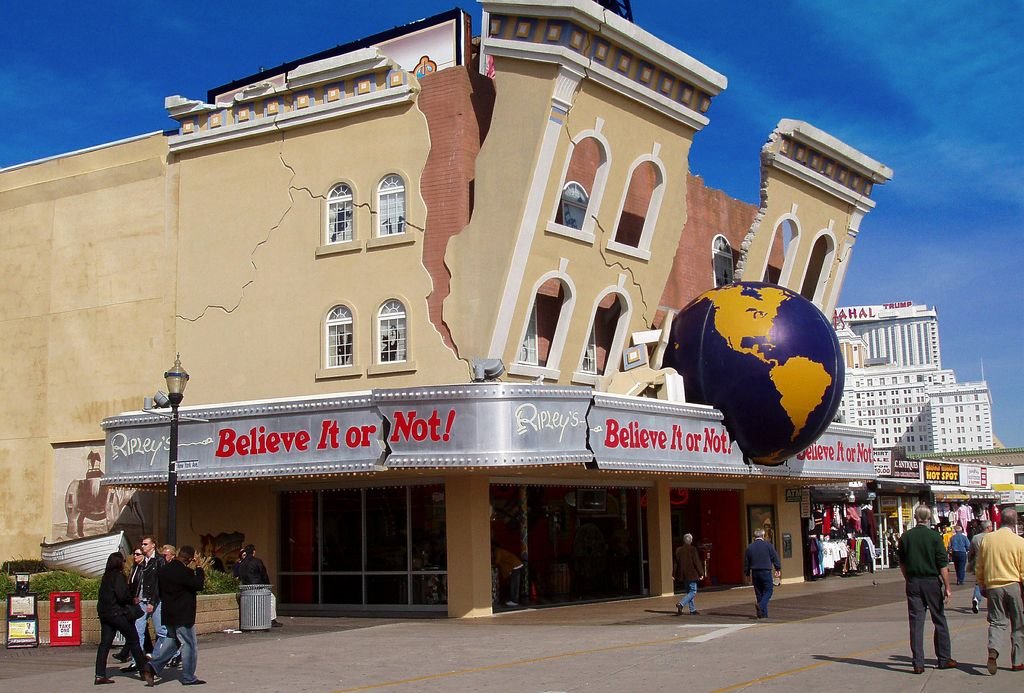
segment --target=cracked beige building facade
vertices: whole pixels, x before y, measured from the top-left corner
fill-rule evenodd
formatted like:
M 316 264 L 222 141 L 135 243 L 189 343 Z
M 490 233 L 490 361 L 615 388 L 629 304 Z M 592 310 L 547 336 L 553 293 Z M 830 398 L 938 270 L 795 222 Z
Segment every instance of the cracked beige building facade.
M 689 151 L 727 85 L 727 77 L 590 0 L 485 1 L 477 38 L 468 14 L 454 10 L 209 90 L 205 98 L 168 97 L 165 106 L 176 128 L 0 171 L 0 242 L 8 281 L 0 294 L 3 352 L 9 355 L 0 397 L 0 467 L 9 481 L 0 492 L 0 555 L 37 556 L 39 539 L 75 539 L 70 515 L 91 502 L 115 509 L 85 523 L 86 532 L 162 530 L 160 483 L 116 469 L 128 448 L 110 441 L 159 382 L 177 352 L 191 375 L 183 412 L 234 423 L 238 433 L 271 429 L 276 413 L 370 392 L 378 409 L 391 393 L 431 387 L 434 413 L 446 387 L 469 382 L 472 359 L 501 359 L 504 386 L 622 395 L 642 409 L 647 394 L 704 426 L 717 424 L 716 412 L 678 401 L 673 376 L 659 368 L 661 331 L 676 311 L 701 292 L 732 279 L 776 281 L 802 293 L 827 312 L 834 308 L 873 187 L 892 177 L 888 168 L 807 123 L 781 119 L 761 152 L 761 203 L 749 206 L 708 188 L 688 170 Z M 524 592 L 497 603 L 671 592 L 671 549 L 683 529 L 719 547 L 719 581 L 738 581 L 734 560 L 749 528 L 743 505 L 773 506 L 780 532 L 797 528 L 799 509 L 783 500 L 785 488 L 812 480 L 847 478 L 835 469 L 742 478 L 715 459 L 662 473 L 639 457 L 632 471 L 601 469 L 601 459 L 579 460 L 579 450 L 545 461 L 498 451 L 489 465 L 430 451 L 420 462 L 348 469 L 218 474 L 180 484 L 178 538 L 229 555 L 240 535 L 258 544 L 287 605 L 297 608 L 425 608 L 472 616 L 492 610 L 490 543 L 510 544 L 533 556 Z M 80 498 L 66 484 L 93 451 L 103 451 L 106 477 L 93 498 Z M 724 503 L 736 518 L 703 527 L 701 510 Z M 403 421 L 415 436 L 412 406 L 383 417 L 385 433 Z M 624 356 L 638 346 L 646 367 L 625 372 Z M 835 435 L 870 441 L 870 432 L 842 428 Z M 477 411 L 461 403 L 451 408 L 463 423 Z M 137 489 L 135 504 L 111 489 Z M 786 561 L 803 561 L 798 544 Z

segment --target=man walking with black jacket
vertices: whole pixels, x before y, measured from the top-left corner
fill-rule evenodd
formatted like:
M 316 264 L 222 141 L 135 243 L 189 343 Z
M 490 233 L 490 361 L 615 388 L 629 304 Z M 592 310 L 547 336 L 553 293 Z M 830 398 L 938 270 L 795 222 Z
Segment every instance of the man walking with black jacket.
M 160 573 L 160 591 L 163 621 L 168 629 L 169 636 L 173 635 L 181 645 L 182 667 L 181 685 L 200 685 L 206 682 L 195 677 L 197 661 L 197 643 L 195 630 L 197 595 L 204 587 L 205 578 L 204 571 L 196 565 L 194 547 L 186 545 L 179 549 L 176 558 L 163 567 Z M 163 641 L 150 662 L 146 665 L 147 670 L 156 676 L 174 656 L 177 648 L 173 638 L 167 637 Z

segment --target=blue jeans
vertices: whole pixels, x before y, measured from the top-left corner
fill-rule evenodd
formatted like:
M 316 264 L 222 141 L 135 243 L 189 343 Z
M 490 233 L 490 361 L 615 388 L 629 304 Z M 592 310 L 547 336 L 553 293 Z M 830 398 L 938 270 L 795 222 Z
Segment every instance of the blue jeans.
M 768 604 L 772 596 L 774 588 L 772 570 L 755 569 L 751 571 L 751 578 L 755 594 L 755 598 L 759 612 L 762 617 L 768 617 Z
M 186 684 L 196 680 L 195 674 L 197 663 L 197 644 L 194 624 L 193 626 L 178 626 L 174 628 L 173 637 L 166 637 L 162 639 L 159 648 L 153 652 L 153 656 L 149 663 L 157 675 L 178 652 L 178 643 L 180 643 L 180 652 L 182 659 L 182 672 L 181 681 Z
M 693 613 L 697 611 L 694 600 L 697 592 L 697 581 L 692 581 L 687 583 L 688 591 L 677 604 L 680 608 L 688 606 L 691 613 Z
M 152 619 L 157 640 L 153 643 L 154 651 L 158 649 L 161 643 L 167 637 L 167 628 L 162 624 L 161 617 L 161 604 L 157 605 L 151 615 L 146 610 L 146 604 L 140 604 L 143 608 L 144 614 L 135 621 L 135 627 L 137 632 L 140 645 L 145 642 L 145 631 L 148 617 Z

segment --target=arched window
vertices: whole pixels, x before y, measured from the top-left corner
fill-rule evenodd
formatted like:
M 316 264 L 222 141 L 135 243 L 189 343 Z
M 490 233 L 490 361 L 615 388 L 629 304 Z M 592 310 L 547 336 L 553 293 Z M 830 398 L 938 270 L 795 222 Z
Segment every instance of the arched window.
M 546 367 L 568 294 L 562 281 L 556 278 L 552 278 L 543 283 L 536 293 L 533 306 L 526 327 L 523 340 L 520 347 L 518 361 L 523 364 Z
M 596 312 L 579 372 L 595 375 L 605 375 L 609 356 L 614 350 L 621 319 L 626 312 L 622 297 L 616 293 L 610 293 L 599 302 Z
M 589 196 L 583 186 L 573 180 L 566 184 L 562 192 L 558 222 L 564 225 L 578 230 L 582 228 L 586 218 Z
M 379 363 L 390 363 L 403 362 L 407 360 L 407 325 L 406 312 L 403 304 L 399 300 L 392 299 L 385 302 L 381 307 L 378 314 Z
M 340 305 L 331 309 L 327 316 L 325 324 L 326 348 L 326 368 L 333 368 L 349 366 L 353 365 L 353 321 L 351 312 L 345 305 Z
M 600 204 L 608 172 L 608 155 L 605 144 L 598 133 L 583 136 L 571 146 L 573 147 L 563 175 L 562 186 L 554 216 L 554 225 L 551 230 L 564 233 L 566 228 L 584 235 L 593 234 L 594 217 Z M 579 234 L 569 232 L 570 236 L 579 237 Z
M 614 241 L 619 244 L 636 248 L 640 248 L 649 244 L 649 240 L 645 240 L 644 233 L 652 226 L 660 201 L 663 177 L 660 169 L 652 160 L 642 162 L 634 168 L 627 190 L 622 209 L 615 231 Z
M 817 238 L 812 248 L 806 271 L 800 292 L 802 296 L 813 302 L 820 298 L 823 286 L 830 270 L 834 253 L 834 242 L 828 234 L 823 234 Z
M 732 249 L 729 243 L 723 236 L 720 235 L 715 237 L 713 244 L 713 263 L 715 288 L 720 287 L 734 282 L 734 261 Z
M 384 237 L 405 233 L 406 205 L 404 180 L 398 174 L 390 174 L 382 179 L 378 187 L 378 236 Z
M 786 219 L 780 222 L 773 233 L 772 241 L 768 250 L 768 259 L 763 277 L 763 281 L 770 283 L 780 284 L 788 281 L 793 260 L 791 256 L 795 255 L 797 245 L 796 241 L 799 235 L 799 229 L 793 219 Z
M 325 244 L 332 244 L 353 241 L 353 195 L 350 187 L 345 184 L 339 184 L 332 188 L 327 197 L 326 202 L 327 211 L 326 216 L 327 223 L 325 237 Z

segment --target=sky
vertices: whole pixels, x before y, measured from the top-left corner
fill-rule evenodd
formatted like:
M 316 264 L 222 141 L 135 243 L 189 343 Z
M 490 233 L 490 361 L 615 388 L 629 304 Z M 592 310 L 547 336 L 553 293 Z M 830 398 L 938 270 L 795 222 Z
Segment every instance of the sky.
M 711 186 L 752 204 L 759 202 L 759 150 L 782 117 L 807 121 L 894 170 L 894 180 L 872 192 L 878 207 L 863 220 L 839 306 L 864 305 L 908 300 L 938 309 L 943 366 L 954 369 L 960 382 L 986 379 L 992 395 L 995 433 L 1008 447 L 1024 447 L 1024 293 L 1018 272 L 1024 271 L 1024 54 L 1024 1 L 979 3 L 975 0 L 892 1 L 868 4 L 806 0 L 685 2 L 681 0 L 632 0 L 634 23 L 724 75 L 730 83 L 709 110 L 710 125 L 696 135 L 689 166 Z M 182 0 L 170 5 L 149 0 L 58 3 L 1 3 L 0 11 L 0 168 L 174 127 L 163 106 L 166 95 L 204 99 L 208 89 L 277 65 L 459 6 L 471 14 L 474 35 L 480 32 L 481 8 L 471 0 L 392 0 L 386 3 L 251 0 L 243 5 Z

